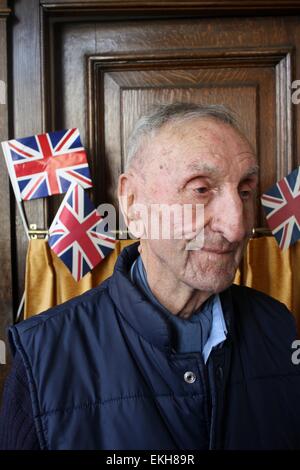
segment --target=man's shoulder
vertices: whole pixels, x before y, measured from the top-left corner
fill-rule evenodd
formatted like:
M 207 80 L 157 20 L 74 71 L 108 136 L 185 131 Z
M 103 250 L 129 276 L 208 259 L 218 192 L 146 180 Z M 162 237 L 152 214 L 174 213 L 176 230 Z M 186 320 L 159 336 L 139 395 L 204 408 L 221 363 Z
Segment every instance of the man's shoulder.
M 249 318 L 264 327 L 269 327 L 272 325 L 278 330 L 282 332 L 282 328 L 291 332 L 295 331 L 295 319 L 292 313 L 288 309 L 285 304 L 261 291 L 245 286 L 232 285 L 231 289 L 233 305 L 237 305 L 242 314 L 241 317 L 245 321 Z
M 276 311 L 284 311 L 288 314 L 291 315 L 285 304 L 271 296 L 259 290 L 246 286 L 233 284 L 231 287 L 233 297 L 238 298 L 247 302 L 260 305 L 264 308 L 269 309 L 269 308 L 276 309 Z
M 86 321 L 87 317 L 93 316 L 97 312 L 98 315 L 104 306 L 108 304 L 109 300 L 108 287 L 109 280 L 106 280 L 100 285 L 87 291 L 86 292 L 67 301 L 61 304 L 51 308 L 37 315 L 31 317 L 10 328 L 11 332 L 17 331 L 18 334 L 32 334 L 39 329 L 55 324 L 61 326 L 67 322 L 77 322 Z

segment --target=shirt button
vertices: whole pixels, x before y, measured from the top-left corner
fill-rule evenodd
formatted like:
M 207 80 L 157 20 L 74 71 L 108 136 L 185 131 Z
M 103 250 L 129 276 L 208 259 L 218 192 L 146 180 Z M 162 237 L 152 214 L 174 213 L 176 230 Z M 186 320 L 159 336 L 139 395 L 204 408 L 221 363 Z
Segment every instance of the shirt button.
M 190 384 L 194 383 L 196 380 L 196 376 L 192 371 L 188 371 L 184 373 L 184 378 L 185 382 L 189 383 Z

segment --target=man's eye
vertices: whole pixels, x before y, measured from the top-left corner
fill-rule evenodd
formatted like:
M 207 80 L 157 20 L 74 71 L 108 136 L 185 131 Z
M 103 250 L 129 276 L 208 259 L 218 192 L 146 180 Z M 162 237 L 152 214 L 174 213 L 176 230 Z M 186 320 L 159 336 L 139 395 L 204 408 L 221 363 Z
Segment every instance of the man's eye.
M 207 187 L 199 187 L 195 189 L 196 192 L 203 195 L 207 194 L 209 192 L 209 188 Z
M 250 190 L 242 190 L 241 192 L 240 190 L 240 195 L 242 199 L 249 199 L 252 193 Z

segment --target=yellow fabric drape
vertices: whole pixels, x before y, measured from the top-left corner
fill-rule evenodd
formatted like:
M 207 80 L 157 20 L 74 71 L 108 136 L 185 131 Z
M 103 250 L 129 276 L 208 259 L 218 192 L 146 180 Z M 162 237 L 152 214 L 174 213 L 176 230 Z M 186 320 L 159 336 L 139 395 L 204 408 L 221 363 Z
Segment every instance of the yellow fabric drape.
M 275 298 L 285 304 L 294 315 L 296 319 L 298 331 L 300 334 L 300 273 L 299 269 L 300 261 L 300 243 L 299 241 L 288 249 L 283 251 L 278 246 L 274 237 L 270 236 L 250 240 L 241 267 L 241 284 L 257 289 Z
M 28 318 L 49 308 L 62 303 L 95 287 L 112 274 L 117 257 L 123 248 L 135 242 L 135 240 L 123 240 L 117 242 L 115 248 L 93 271 L 88 273 L 78 282 L 76 282 L 68 269 L 50 248 L 46 240 L 39 239 L 30 240 L 27 253 L 25 280 L 25 295 L 24 318 Z
M 27 318 L 76 296 L 96 286 L 112 274 L 116 259 L 123 248 L 134 242 L 133 240 L 124 240 L 117 242 L 115 250 L 100 263 L 92 272 L 87 274 L 79 283 L 75 281 L 67 268 L 52 251 L 45 240 L 38 239 L 30 241 L 27 255 L 25 285 L 25 300 L 24 317 Z M 298 327 L 300 331 L 300 272 L 299 268 L 300 260 L 300 241 L 286 251 L 281 251 L 273 237 L 263 237 L 250 240 L 247 247 L 241 267 L 235 278 L 235 283 L 247 285 L 270 295 L 284 303 L 294 314 L 298 322 Z

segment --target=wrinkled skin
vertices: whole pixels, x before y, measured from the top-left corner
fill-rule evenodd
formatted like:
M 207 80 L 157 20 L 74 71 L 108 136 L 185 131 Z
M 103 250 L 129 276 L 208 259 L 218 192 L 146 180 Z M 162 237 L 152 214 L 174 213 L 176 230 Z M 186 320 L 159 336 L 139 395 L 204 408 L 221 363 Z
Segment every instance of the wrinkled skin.
M 254 222 L 254 211 L 255 191 L 257 184 L 257 161 L 249 142 L 235 129 L 229 125 L 210 118 L 202 118 L 162 127 L 155 136 L 144 144 L 139 156 L 126 173 L 120 176 L 119 187 L 119 195 L 125 220 L 141 225 L 140 212 L 135 210 L 135 204 L 193 204 L 202 204 L 204 208 L 204 220 L 194 220 L 193 227 L 204 234 L 204 243 L 201 249 L 193 250 L 186 249 L 189 241 L 186 237 L 182 239 L 156 240 L 149 238 L 142 238 L 140 248 L 150 287 L 158 300 L 175 314 L 187 319 L 209 297 L 226 289 L 232 282 Z

